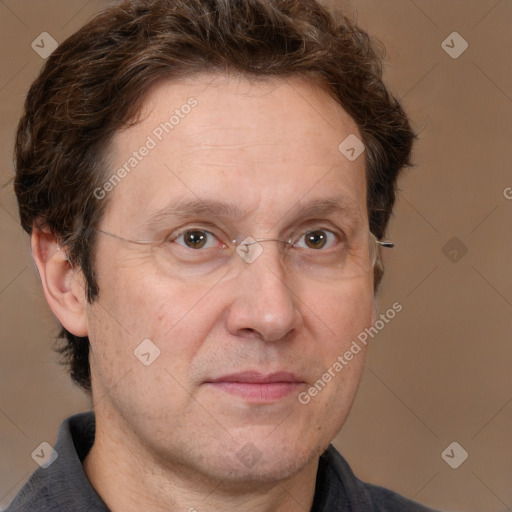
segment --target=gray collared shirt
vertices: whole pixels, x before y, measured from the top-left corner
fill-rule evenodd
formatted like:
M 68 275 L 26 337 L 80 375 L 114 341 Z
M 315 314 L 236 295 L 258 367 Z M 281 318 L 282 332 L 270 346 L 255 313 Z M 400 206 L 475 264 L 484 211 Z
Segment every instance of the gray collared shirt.
M 95 421 L 93 411 L 72 416 L 62 423 L 54 449 L 58 452 L 58 457 L 49 467 L 36 470 L 27 483 L 20 491 L 5 512 L 110 512 L 89 482 L 82 466 L 82 462 L 93 445 L 95 432 Z M 331 444 L 320 458 L 313 506 L 310 512 L 436 512 L 428 508 L 404 498 L 389 490 L 365 483 L 356 478 L 345 460 Z

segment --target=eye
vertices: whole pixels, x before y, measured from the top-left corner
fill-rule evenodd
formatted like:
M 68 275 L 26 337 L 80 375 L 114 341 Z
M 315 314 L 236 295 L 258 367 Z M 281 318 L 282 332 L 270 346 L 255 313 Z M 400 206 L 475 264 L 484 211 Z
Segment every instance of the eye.
M 196 249 L 205 249 L 219 246 L 220 245 L 224 245 L 219 241 L 215 235 L 208 231 L 199 229 L 189 229 L 179 234 L 172 241 L 187 248 Z
M 332 232 L 328 230 L 322 229 L 308 231 L 302 235 L 299 239 L 294 245 L 296 247 L 310 249 L 328 249 L 332 247 L 336 242 L 336 235 Z

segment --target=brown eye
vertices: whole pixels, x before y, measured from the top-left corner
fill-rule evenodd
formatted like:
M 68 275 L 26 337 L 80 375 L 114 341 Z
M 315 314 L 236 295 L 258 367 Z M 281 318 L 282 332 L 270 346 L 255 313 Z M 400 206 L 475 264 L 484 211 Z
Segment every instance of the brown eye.
M 194 229 L 185 231 L 176 237 L 174 241 L 180 245 L 184 246 L 188 248 L 197 249 L 201 249 L 206 247 L 210 247 L 215 244 L 216 240 L 215 236 L 211 233 L 204 230 Z
M 184 234 L 184 240 L 186 245 L 192 248 L 200 248 L 204 246 L 206 242 L 207 237 L 205 233 L 201 231 L 190 231 Z
M 293 246 L 303 249 L 313 249 L 318 250 L 331 248 L 336 242 L 337 237 L 336 234 L 329 230 L 323 229 L 318 229 L 314 230 L 308 231 L 303 234 Z
M 321 230 L 312 231 L 308 232 L 304 235 L 306 244 L 309 248 L 316 249 L 321 249 L 326 245 L 327 241 L 327 237 L 325 232 Z

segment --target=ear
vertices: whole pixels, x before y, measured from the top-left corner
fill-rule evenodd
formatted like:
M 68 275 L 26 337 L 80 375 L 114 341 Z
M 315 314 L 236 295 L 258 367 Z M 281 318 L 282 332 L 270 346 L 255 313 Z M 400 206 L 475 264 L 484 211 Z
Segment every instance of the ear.
M 69 260 L 65 247 L 61 247 L 49 230 L 34 227 L 31 236 L 31 243 L 32 255 L 38 270 L 46 299 L 51 309 L 64 328 L 76 336 L 82 337 L 88 334 L 86 315 L 86 309 L 87 303 L 83 275 L 79 269 L 73 267 Z

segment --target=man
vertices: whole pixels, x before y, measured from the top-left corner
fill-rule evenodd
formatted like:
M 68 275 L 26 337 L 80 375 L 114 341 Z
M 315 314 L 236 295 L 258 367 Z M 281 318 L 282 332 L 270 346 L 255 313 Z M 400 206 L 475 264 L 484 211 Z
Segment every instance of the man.
M 404 112 L 382 84 L 380 62 L 369 37 L 344 18 L 335 19 L 313 0 L 152 0 L 132 0 L 109 8 L 58 47 L 29 91 L 16 142 L 16 188 L 22 225 L 31 235 L 32 250 L 47 301 L 63 327 L 64 354 L 74 380 L 91 394 L 94 411 L 69 418 L 61 427 L 54 451 L 13 501 L 8 511 L 316 511 L 427 511 L 424 507 L 384 489 L 360 482 L 331 443 L 347 418 L 362 372 L 366 344 L 353 341 L 376 321 L 374 297 L 382 275 L 380 252 L 394 201 L 397 175 L 409 162 L 413 135 Z

